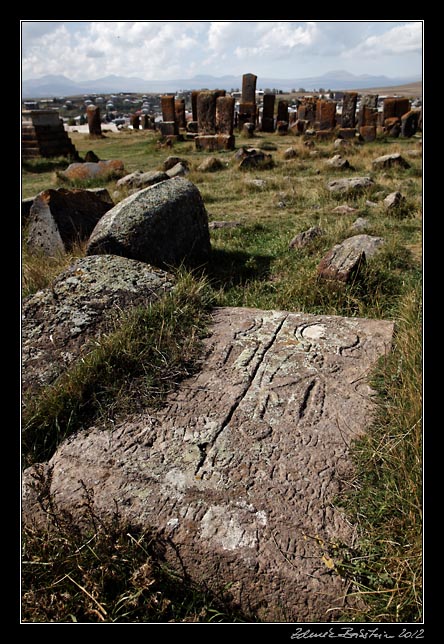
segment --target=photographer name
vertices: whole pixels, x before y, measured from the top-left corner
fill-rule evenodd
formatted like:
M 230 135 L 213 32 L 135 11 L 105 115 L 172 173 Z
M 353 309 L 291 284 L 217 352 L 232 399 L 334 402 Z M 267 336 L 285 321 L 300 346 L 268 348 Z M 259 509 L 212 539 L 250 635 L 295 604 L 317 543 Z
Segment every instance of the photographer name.
M 395 635 L 377 627 L 373 628 L 362 628 L 356 629 L 352 627 L 341 627 L 337 629 L 330 628 L 324 631 L 317 632 L 299 627 L 291 634 L 291 639 L 309 639 L 313 638 L 330 639 L 340 638 L 347 639 L 392 639 L 396 638 L 415 639 L 420 639 L 424 638 L 424 629 L 409 629 L 403 628 Z

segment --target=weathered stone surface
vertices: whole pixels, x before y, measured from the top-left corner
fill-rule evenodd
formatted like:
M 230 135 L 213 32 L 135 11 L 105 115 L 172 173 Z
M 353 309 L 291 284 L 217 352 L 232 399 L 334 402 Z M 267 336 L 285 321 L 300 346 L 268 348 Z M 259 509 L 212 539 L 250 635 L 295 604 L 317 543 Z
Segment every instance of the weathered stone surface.
M 54 256 L 61 252 L 69 251 L 75 243 L 88 239 L 98 221 L 114 205 L 107 191 L 105 197 L 91 191 L 78 189 L 70 190 L 61 188 L 45 190 L 34 198 L 30 209 L 27 245 L 30 251 L 42 251 L 50 256 Z
M 242 223 L 241 222 L 231 221 L 213 221 L 209 222 L 209 228 L 211 229 L 230 228 L 234 228 L 241 227 Z
M 406 199 L 404 195 L 398 191 L 396 191 L 389 194 L 383 201 L 384 206 L 388 209 L 392 209 L 396 208 L 405 203 Z
M 240 161 L 239 168 L 243 170 L 252 168 L 257 169 L 265 169 L 273 167 L 274 162 L 271 154 L 267 154 L 260 150 L 254 148 L 252 149 L 247 149 L 243 148 L 244 154 L 242 160 Z
M 216 134 L 216 101 L 217 97 L 215 91 L 201 91 L 197 96 L 197 111 L 198 131 L 199 135 L 212 135 Z
M 375 185 L 373 181 L 370 177 L 357 177 L 355 178 L 336 179 L 329 182 L 328 181 L 327 188 L 330 192 L 337 194 L 348 194 L 350 193 L 355 194 L 371 188 Z
M 250 122 L 247 122 L 243 124 L 242 132 L 247 138 L 251 138 L 254 137 L 255 129 L 255 124 Z
M 299 248 L 305 247 L 311 243 L 315 239 L 325 233 L 319 226 L 314 226 L 298 234 L 290 241 L 289 246 L 290 249 Z
M 374 168 L 389 168 L 393 167 L 406 168 L 404 169 L 410 168 L 410 164 L 404 159 L 400 153 L 394 153 L 381 156 L 373 160 L 372 164 Z
M 355 128 L 356 122 L 356 112 L 357 100 L 358 96 L 357 92 L 345 92 L 344 94 L 342 107 L 341 120 L 341 128 Z
M 235 137 L 232 135 L 223 134 L 209 135 L 201 135 L 200 133 L 194 138 L 196 150 L 205 150 L 210 152 L 214 151 L 227 150 L 233 150 L 235 146 Z
M 277 115 L 276 120 L 279 121 L 283 121 L 289 123 L 289 104 L 288 100 L 283 99 L 279 99 L 278 101 L 277 110 Z
M 239 106 L 238 121 L 238 129 L 242 130 L 244 123 L 252 123 L 256 126 L 257 118 L 257 107 L 255 102 L 241 102 Z
M 124 165 L 122 161 L 117 159 L 112 159 L 108 160 L 102 160 L 96 163 L 90 162 L 81 163 L 77 162 L 70 164 L 65 171 L 59 171 L 56 173 L 59 178 L 63 180 L 71 181 L 92 179 L 101 178 L 118 178 L 124 176 Z
M 166 158 L 162 164 L 162 169 L 165 173 L 172 168 L 178 163 L 181 163 L 186 166 L 189 167 L 189 163 L 186 159 L 176 156 L 171 155 Z
M 388 118 L 394 117 L 398 117 L 399 119 L 410 110 L 410 100 L 405 97 L 389 97 L 384 99 L 383 106 L 382 118 L 384 122 Z
M 116 256 L 99 255 L 79 259 L 57 277 L 51 286 L 24 299 L 22 309 L 22 390 L 25 404 L 28 395 L 51 382 L 83 353 L 87 340 L 98 336 L 106 330 L 110 315 L 131 305 L 145 304 L 158 298 L 173 288 L 173 278 L 170 274 L 141 262 Z
M 234 117 L 235 99 L 230 96 L 219 96 L 216 100 L 216 131 L 220 134 L 233 135 L 234 127 Z
M 327 165 L 334 168 L 343 170 L 345 169 L 349 169 L 351 168 L 350 164 L 348 160 L 343 158 L 341 155 L 337 154 L 338 155 L 334 155 L 330 160 L 329 158 L 326 162 L 326 166 Z
M 288 147 L 283 153 L 283 158 L 288 160 L 289 159 L 297 158 L 298 154 L 297 150 L 293 147 Z
M 166 171 L 166 173 L 169 178 L 173 178 L 179 176 L 184 176 L 190 172 L 188 163 L 184 163 L 181 161 L 176 164 L 171 168 Z
M 93 504 L 96 514 L 110 516 L 118 509 L 122 519 L 143 528 L 155 528 L 165 543 L 167 563 L 192 580 L 218 592 L 228 586 L 233 605 L 241 607 L 244 614 L 258 617 L 263 621 L 316 622 L 335 621 L 341 606 L 353 607 L 354 597 L 347 597 L 347 582 L 330 569 L 335 565 L 322 545 L 334 541 L 351 544 L 355 531 L 334 500 L 353 471 L 349 456 L 349 444 L 369 428 L 375 406 L 366 376 L 377 360 L 390 349 L 394 325 L 387 321 L 229 308 L 215 310 L 211 335 L 205 340 L 205 359 L 199 373 L 183 382 L 158 411 L 136 415 L 106 431 L 95 426 L 64 442 L 43 470 L 53 467 L 51 489 L 56 503 L 78 517 L 85 509 L 82 485 L 94 491 Z M 23 521 L 38 511 L 30 468 L 23 473 Z
M 383 238 L 370 236 L 363 234 L 359 234 L 344 240 L 341 244 L 336 244 L 324 257 L 318 265 L 318 276 L 324 279 L 342 282 L 348 282 L 351 278 L 356 276 L 359 271 L 363 266 L 366 260 L 374 255 L 380 248 L 384 242 Z
M 274 127 L 274 112 L 275 98 L 275 94 L 268 93 L 263 95 L 263 109 L 261 123 L 261 130 L 264 132 L 273 132 L 275 128 Z
M 175 177 L 139 191 L 122 201 L 104 215 L 92 233 L 87 248 L 87 255 L 102 254 L 113 254 L 143 261 L 163 268 L 171 265 L 199 263 L 208 259 L 211 250 L 208 227 L 208 217 L 200 192 L 194 184 L 182 177 Z
M 186 129 L 186 116 L 185 103 L 185 99 L 175 99 L 175 119 L 177 123 L 179 128 Z
M 363 217 L 358 217 L 353 223 L 351 227 L 352 230 L 359 231 L 365 230 L 369 225 L 370 223 L 368 219 Z
M 359 133 L 364 141 L 367 142 L 371 142 L 375 140 L 376 138 L 377 131 L 376 130 L 376 126 L 374 125 L 364 125 L 359 128 Z
M 338 130 L 338 135 L 339 139 L 337 140 L 345 140 L 343 141 L 353 140 L 356 136 L 356 129 L 357 128 L 353 127 L 348 128 L 342 127 Z
M 347 204 L 342 204 L 332 209 L 332 212 L 337 213 L 344 214 L 348 214 L 357 212 L 357 209 L 352 207 Z
M 316 106 L 316 122 L 318 123 L 318 127 L 316 129 L 321 131 L 326 130 L 330 130 L 334 128 L 336 123 L 336 102 L 323 100 L 318 100 Z
M 100 111 L 100 107 L 96 105 L 88 105 L 86 112 L 89 132 L 90 137 L 102 137 Z
M 418 128 L 420 114 L 420 110 L 411 110 L 405 114 L 401 118 L 401 136 L 403 137 L 410 138 L 417 132 Z
M 159 98 L 161 99 L 161 104 L 162 118 L 164 122 L 176 122 L 175 99 L 174 95 L 163 95 Z
M 150 171 L 146 172 L 136 171 L 119 179 L 116 184 L 117 188 L 125 188 L 131 191 L 136 191 L 155 184 L 170 178 L 166 172 L 158 171 Z
M 256 103 L 256 94 L 255 96 L 256 88 L 257 76 L 251 73 L 247 73 L 242 75 L 242 96 L 241 94 L 242 103 Z
M 220 170 L 226 167 L 222 161 L 218 158 L 213 156 L 210 156 L 203 161 L 197 168 L 198 171 L 207 172 L 212 172 Z

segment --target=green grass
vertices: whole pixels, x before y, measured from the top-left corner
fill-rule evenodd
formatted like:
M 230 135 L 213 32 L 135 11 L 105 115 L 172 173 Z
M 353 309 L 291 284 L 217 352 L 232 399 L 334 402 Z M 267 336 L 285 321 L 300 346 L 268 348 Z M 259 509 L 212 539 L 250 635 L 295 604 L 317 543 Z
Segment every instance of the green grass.
M 371 160 L 383 154 L 418 148 L 417 139 L 380 139 L 366 145 L 352 145 L 339 153 L 353 164 L 354 170 L 333 171 L 324 162 L 338 152 L 332 142 L 316 143 L 315 148 L 307 148 L 300 137 L 257 134 L 252 140 L 236 135 L 236 147 L 273 145 L 274 168 L 240 172 L 233 152 L 215 153 L 227 166 L 211 174 L 196 169 L 208 153 L 196 152 L 191 142 L 175 143 L 173 149 L 158 149 L 156 135 L 148 131 L 123 131 L 92 142 L 82 134 L 70 135 L 81 156 L 91 149 L 102 159 L 118 158 L 124 161 L 126 171 L 159 169 L 169 154 L 186 158 L 192 171 L 186 176 L 199 188 L 211 220 L 239 221 L 240 227 L 211 230 L 212 256 L 202 276 L 182 273 L 176 292 L 148 309 L 136 309 L 119 318 L 113 331 L 89 351 L 83 364 L 74 366 L 31 403 L 24 416 L 25 463 L 48 458 L 63 437 L 87 424 L 125 413 L 132 403 L 132 392 L 142 392 L 138 403 L 147 406 L 161 404 L 164 394 L 197 366 L 200 343 L 211 306 L 243 306 L 395 320 L 396 331 L 392 353 L 374 371 L 373 384 L 378 394 L 378 409 L 374 423 L 352 450 L 357 473 L 348 493 L 337 501 L 359 529 L 354 548 L 331 551 L 337 572 L 351 581 L 351 592 L 359 593 L 366 606 L 360 614 L 344 614 L 343 621 L 420 621 L 422 613 L 421 488 L 422 335 L 421 316 L 422 274 L 422 158 L 411 157 L 409 170 L 374 171 Z M 318 280 L 316 269 L 323 256 L 334 245 L 354 233 L 350 227 L 358 216 L 368 219 L 366 233 L 384 238 L 382 251 L 367 262 L 359 277 L 345 286 Z M 73 597 L 87 601 L 86 589 L 107 612 L 108 618 L 91 599 L 89 606 L 99 613 L 71 614 L 97 621 L 119 616 L 99 587 L 91 586 L 83 576 L 75 577 L 72 569 L 69 575 L 78 582 L 66 590 L 54 582 L 66 575 L 66 569 L 49 579 L 26 577 L 25 593 L 39 593 L 48 587 L 56 598 L 51 620 L 71 619 L 65 610 L 63 592 L 68 593 L 66 611 Z M 49 285 L 54 276 L 83 252 L 81 247 L 69 255 L 48 259 L 23 253 L 23 296 Z M 333 197 L 326 189 L 326 183 L 335 177 L 369 176 L 376 182 L 373 189 L 355 198 Z M 55 172 L 32 171 L 24 166 L 22 182 L 23 196 L 32 196 L 41 189 L 59 186 Z M 298 233 L 316 224 L 325 234 L 303 249 L 289 249 L 289 242 Z M 407 198 L 401 209 L 386 212 L 381 199 L 397 189 Z M 189 608 L 187 620 L 208 621 L 211 614 L 205 608 Z M 143 621 L 146 617 L 138 601 L 128 612 L 128 620 Z M 29 570 L 51 570 L 58 551 L 49 548 L 44 565 Z M 127 586 L 122 595 L 133 596 L 132 569 L 121 570 Z M 35 530 L 30 540 L 40 541 L 43 550 L 53 537 Z M 331 210 L 344 202 L 357 209 L 355 213 L 338 215 Z M 151 535 L 133 535 L 149 553 Z M 294 159 L 284 160 L 283 151 L 292 145 L 298 153 Z M 116 542 L 135 545 L 123 529 Z M 77 566 L 92 576 L 92 561 Z M 248 179 L 264 179 L 264 187 L 252 186 Z M 102 183 L 113 195 L 115 181 Z M 163 593 L 164 577 L 158 591 L 169 600 L 170 591 Z M 151 585 L 139 597 L 149 597 Z M 227 622 L 231 614 L 222 612 Z

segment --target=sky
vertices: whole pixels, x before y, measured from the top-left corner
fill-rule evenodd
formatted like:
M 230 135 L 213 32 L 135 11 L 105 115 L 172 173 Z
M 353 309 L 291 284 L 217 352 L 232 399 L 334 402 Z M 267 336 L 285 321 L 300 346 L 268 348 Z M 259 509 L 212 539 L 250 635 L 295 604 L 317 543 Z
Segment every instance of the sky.
M 332 70 L 342 70 L 355 74 L 367 74 L 401 78 L 422 75 L 423 64 L 422 57 L 423 21 L 150 21 L 21 21 L 21 46 L 22 80 L 41 77 L 48 74 L 63 75 L 74 81 L 94 80 L 112 74 L 149 80 L 187 79 L 200 74 L 207 74 L 218 77 L 225 75 L 241 75 L 250 71 L 258 76 L 278 78 L 302 78 L 321 75 Z

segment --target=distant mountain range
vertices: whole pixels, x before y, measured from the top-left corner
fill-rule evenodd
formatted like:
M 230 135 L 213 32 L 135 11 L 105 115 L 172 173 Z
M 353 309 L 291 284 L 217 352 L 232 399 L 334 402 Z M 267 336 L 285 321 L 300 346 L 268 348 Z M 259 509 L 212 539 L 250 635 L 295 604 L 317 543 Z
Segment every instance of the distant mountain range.
M 44 98 L 90 94 L 129 92 L 147 93 L 177 92 L 181 90 L 204 89 L 240 89 L 242 84 L 242 77 L 229 75 L 218 77 L 207 75 L 198 75 L 188 79 L 163 80 L 145 80 L 141 78 L 112 75 L 97 79 L 79 82 L 73 81 L 62 75 L 47 75 L 37 79 L 22 80 L 22 98 Z M 334 90 L 361 89 L 376 87 L 386 87 L 420 81 L 422 77 L 416 76 L 397 78 L 384 76 L 362 75 L 355 75 L 342 70 L 336 70 L 314 77 L 283 79 L 258 76 L 257 89 L 274 89 L 288 92 L 293 89 L 303 88 L 308 91 L 321 88 Z

